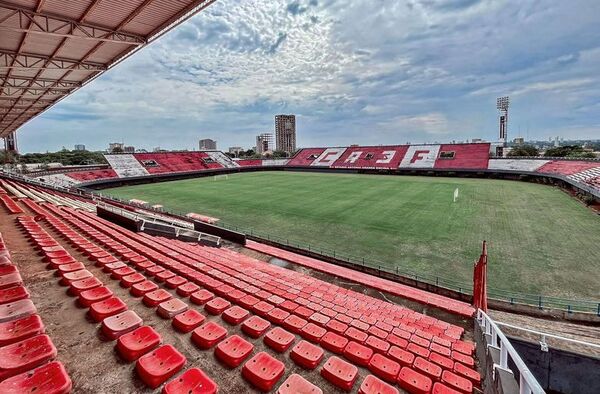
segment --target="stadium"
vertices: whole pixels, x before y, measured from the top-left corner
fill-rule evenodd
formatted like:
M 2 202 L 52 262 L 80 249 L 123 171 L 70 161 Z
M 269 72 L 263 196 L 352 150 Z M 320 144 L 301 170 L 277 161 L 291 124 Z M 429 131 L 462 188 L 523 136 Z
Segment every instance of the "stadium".
M 539 157 L 503 157 L 494 142 L 305 147 L 286 158 L 234 159 L 220 150 L 105 153 L 105 164 L 40 169 L 26 174 L 7 168 L 0 172 L 0 393 L 236 393 L 259 392 L 296 393 L 592 393 L 600 391 L 600 299 L 598 294 L 600 250 L 600 160 L 591 158 Z M 0 83 L 0 132 L 8 151 L 15 149 L 18 128 L 209 6 L 214 1 L 74 1 L 65 7 L 55 2 L 0 3 Z

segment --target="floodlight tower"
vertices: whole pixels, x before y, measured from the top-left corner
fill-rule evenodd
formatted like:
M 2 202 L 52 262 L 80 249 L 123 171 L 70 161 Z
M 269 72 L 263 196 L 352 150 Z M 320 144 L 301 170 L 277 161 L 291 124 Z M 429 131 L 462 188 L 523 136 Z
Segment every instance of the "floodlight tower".
M 507 144 L 508 115 L 508 111 L 510 103 L 510 98 L 507 96 L 497 98 L 497 108 L 500 112 L 499 125 L 499 137 L 500 141 L 505 148 Z

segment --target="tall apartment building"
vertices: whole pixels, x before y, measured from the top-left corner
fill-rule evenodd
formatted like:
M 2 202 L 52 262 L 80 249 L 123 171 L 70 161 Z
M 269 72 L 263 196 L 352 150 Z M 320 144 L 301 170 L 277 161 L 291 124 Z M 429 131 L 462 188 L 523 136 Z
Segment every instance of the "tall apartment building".
M 257 136 L 256 137 L 256 153 L 261 154 L 262 154 L 268 151 L 272 151 L 274 148 L 274 143 L 273 134 L 269 133 L 263 133 Z
M 296 150 L 296 124 L 295 115 L 276 115 L 275 118 L 276 147 L 277 150 L 288 152 L 289 154 L 293 154 Z
M 216 150 L 217 148 L 217 143 L 215 140 L 209 139 L 200 139 L 199 142 L 199 150 Z
M 74 150 L 77 151 L 85 151 L 86 149 L 84 144 L 77 144 L 75 145 L 74 146 Z

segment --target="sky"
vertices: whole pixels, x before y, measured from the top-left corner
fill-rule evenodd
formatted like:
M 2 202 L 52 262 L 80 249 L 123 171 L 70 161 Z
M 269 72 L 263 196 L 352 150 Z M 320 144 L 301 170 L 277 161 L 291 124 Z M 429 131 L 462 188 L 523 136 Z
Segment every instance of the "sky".
M 299 147 L 393 144 L 462 141 L 474 138 L 497 139 L 496 97 L 510 95 L 509 138 L 543 139 L 558 136 L 569 139 L 600 138 L 600 0 L 541 1 L 459 0 L 220 0 L 22 127 L 19 133 L 19 149 L 24 152 L 54 150 L 82 143 L 89 149 L 106 149 L 109 142 L 124 142 L 137 148 L 198 149 L 199 138 L 216 138 L 220 150 L 232 146 L 253 147 L 256 134 L 274 131 L 274 114 L 292 113 L 297 115 L 297 139 Z

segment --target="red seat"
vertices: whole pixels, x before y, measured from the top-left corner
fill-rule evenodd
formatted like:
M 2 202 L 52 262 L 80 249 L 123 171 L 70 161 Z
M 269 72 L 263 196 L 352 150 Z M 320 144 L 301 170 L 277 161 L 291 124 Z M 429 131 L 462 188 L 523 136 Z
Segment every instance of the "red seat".
M 290 316 L 290 313 L 282 309 L 278 308 L 275 308 L 269 312 L 266 317 L 268 320 L 275 324 L 280 325 L 282 324 L 285 319 L 289 316 Z
M 231 306 L 230 302 L 220 297 L 216 297 L 218 298 L 214 298 L 206 303 L 204 307 L 207 312 L 212 315 L 218 315 Z
M 208 322 L 202 326 L 195 329 L 192 334 L 191 338 L 195 345 L 202 349 L 209 349 L 222 340 L 227 336 L 227 330 L 223 327 L 216 323 L 212 322 Z
M 7 394 L 40 393 L 41 394 L 68 394 L 72 388 L 72 383 L 63 365 L 59 362 L 55 361 L 42 366 L 30 371 L 25 372 L 7 379 L 0 383 L 0 393 Z
M 442 368 L 438 365 L 431 362 L 420 357 L 417 357 L 412 365 L 414 370 L 423 374 L 429 377 L 434 381 L 439 381 L 441 377 L 442 372 Z
M 364 343 L 368 337 L 368 334 L 355 328 L 356 327 L 349 327 L 345 332 L 344 334 L 349 340 L 360 343 Z
M 44 325 L 41 319 L 38 315 L 32 315 L 16 320 L 0 323 L 0 347 L 16 342 L 21 341 L 27 338 L 44 333 L 45 329 Z
M 179 314 L 184 312 L 188 309 L 188 305 L 184 302 L 177 298 L 172 298 L 159 304 L 157 311 L 158 315 L 164 318 L 169 319 Z
M 183 297 L 188 297 L 200 289 L 200 287 L 194 283 L 192 282 L 186 282 L 186 283 L 179 285 L 176 290 L 177 294 Z
M 90 306 L 89 312 L 94 321 L 99 322 L 110 316 L 120 313 L 128 309 L 126 305 L 120 298 L 114 296 L 92 304 Z
M 113 293 L 110 289 L 104 286 L 100 286 L 102 287 L 97 287 L 89 290 L 83 291 L 79 296 L 78 301 L 80 305 L 84 307 L 88 307 L 92 304 L 106 299 L 112 297 Z
M 475 365 L 473 357 L 464 354 L 460 352 L 454 351 L 452 351 L 451 356 L 452 359 L 470 367 L 472 367 Z
M 132 331 L 138 328 L 142 325 L 142 319 L 133 311 L 130 310 L 108 317 L 102 321 L 101 330 L 108 339 L 112 340 L 116 339 L 122 335 Z
M 430 353 L 429 349 L 416 344 L 412 342 L 407 346 L 407 350 L 416 355 L 416 356 L 420 356 L 424 358 L 428 358 Z
M 431 352 L 429 359 L 432 362 L 442 367 L 442 368 L 452 370 L 454 366 L 454 363 L 450 358 L 446 357 L 434 352 Z
M 403 366 L 411 366 L 415 358 L 414 354 L 400 348 L 396 346 L 392 346 L 388 351 L 388 355 L 393 359 L 398 362 Z
M 28 298 L 30 296 L 26 288 L 22 286 L 18 286 L 0 290 L 0 304 L 4 304 Z
M 156 290 L 145 293 L 143 299 L 143 303 L 149 307 L 156 307 L 161 303 L 165 301 L 170 300 L 173 296 L 167 291 L 163 289 L 156 289 Z
M 365 346 L 351 340 L 344 349 L 343 353 L 346 358 L 355 363 L 361 366 L 367 366 L 370 360 L 373 355 L 373 350 Z
M 181 285 L 185 284 L 187 281 L 186 279 L 180 276 L 174 276 L 165 281 L 165 285 L 167 288 L 174 289 Z
M 214 294 L 206 289 L 202 289 L 193 293 L 190 297 L 190 301 L 198 305 L 202 305 L 214 298 Z
M 73 282 L 93 277 L 93 274 L 87 270 L 84 269 L 76 271 L 70 272 L 64 274 L 60 282 L 62 285 L 66 286 L 70 286 Z
M 358 391 L 358 394 L 399 394 L 399 391 L 395 388 L 376 377 L 372 375 L 368 375 L 363 381 Z
M 481 379 L 481 377 L 479 373 L 473 369 L 466 366 L 458 362 L 455 362 L 453 368 L 453 372 L 459 375 L 469 379 L 475 385 L 479 386 Z M 452 369 L 451 367 L 447 369 Z
M 387 342 L 383 340 L 378 337 L 371 335 L 367 338 L 365 344 L 371 348 L 375 351 L 384 354 L 386 354 L 390 347 L 390 343 Z
M 472 393 L 473 387 L 471 381 L 466 378 L 459 376 L 459 375 L 445 369 L 442 374 L 441 382 L 454 389 L 464 393 Z
M 22 285 L 22 279 L 19 273 L 18 272 L 14 272 L 4 275 L 0 276 L 0 289 L 3 289 L 15 286 Z
M 103 268 L 103 272 L 110 273 L 114 271 L 115 270 L 126 267 L 128 266 L 124 263 L 120 261 L 115 261 L 117 262 L 106 264 Z
M 438 382 L 433 385 L 433 390 L 432 388 L 431 394 L 460 394 L 462 393 L 449 387 L 441 383 Z
M 133 273 L 130 275 L 124 276 L 121 280 L 121 286 L 128 288 L 138 283 L 142 282 L 146 280 L 145 276 L 139 273 Z
M 344 349 L 348 343 L 348 339 L 332 331 L 328 332 L 322 337 L 320 342 L 322 347 L 328 350 L 338 354 L 342 354 Z
M 285 367 L 283 363 L 264 352 L 260 352 L 245 363 L 242 369 L 242 376 L 253 385 L 259 389 L 266 392 L 271 390 L 278 380 L 284 375 Z
M 378 353 L 376 353 L 369 362 L 368 369 L 377 376 L 382 379 L 393 383 L 395 382 L 401 368 L 400 364 Z
M 358 368 L 355 366 L 335 356 L 331 356 L 326 362 L 321 370 L 321 375 L 327 380 L 339 388 L 346 391 L 350 391 L 358 376 Z
M 85 265 L 83 263 L 79 262 L 72 262 L 74 263 L 64 264 L 59 266 L 58 269 L 58 273 L 62 276 L 67 273 L 80 270 L 85 269 Z
M 323 393 L 321 389 L 307 380 L 301 376 L 297 374 L 291 374 L 278 388 L 277 394 L 321 394 Z
M 236 325 L 244 321 L 250 314 L 247 310 L 236 305 L 231 307 L 224 311 L 221 317 L 226 322 L 233 325 Z
M 298 365 L 306 369 L 314 369 L 321 361 L 324 355 L 323 349 L 306 341 L 302 340 L 291 349 L 290 358 Z
M 0 348 L 0 381 L 27 371 L 50 361 L 56 357 L 57 351 L 49 337 L 46 335 L 39 335 Z
M 343 334 L 348 328 L 348 325 L 345 324 L 337 320 L 332 319 L 326 324 L 326 328 L 327 328 L 339 334 Z
M 294 335 L 280 327 L 276 327 L 271 330 L 267 332 L 264 338 L 264 343 L 272 349 L 280 353 L 284 352 L 291 346 L 295 339 Z
M 141 282 L 140 282 L 133 285 L 130 289 L 130 294 L 134 296 L 135 297 L 141 297 L 145 295 L 147 293 L 155 290 L 158 289 L 158 285 L 151 281 L 146 280 Z
M 188 309 L 188 310 L 175 316 L 172 321 L 173 327 L 179 331 L 185 333 L 189 332 L 201 325 L 205 320 L 205 316 L 199 312 L 193 309 Z
M 398 376 L 398 383 L 400 387 L 407 391 L 411 393 L 420 394 L 428 394 L 432 388 L 432 380 L 428 377 L 422 374 L 415 371 L 408 367 L 403 367 L 400 372 Z
M 163 387 L 162 394 L 216 394 L 218 390 L 218 385 L 201 370 L 197 368 L 190 368 L 178 377 L 169 382 Z
M 75 296 L 79 296 L 82 292 L 103 286 L 103 284 L 100 280 L 95 277 L 90 277 L 92 278 L 83 279 L 72 283 L 69 289 L 69 294 Z
M 176 274 L 169 270 L 163 270 L 157 273 L 156 272 L 155 278 L 157 282 L 164 282 L 169 279 L 175 276 L 176 276 Z
M 139 358 L 136 364 L 136 371 L 144 383 L 151 388 L 155 389 L 179 371 L 183 367 L 186 362 L 186 358 L 171 345 L 163 345 L 155 350 Z
M 232 335 L 219 343 L 215 349 L 215 356 L 221 361 L 231 368 L 234 368 L 238 366 L 249 356 L 255 346 L 237 335 Z
M 290 331 L 294 333 L 300 333 L 301 329 L 307 324 L 307 321 L 295 315 L 291 315 L 283 321 L 283 326 Z
M 317 325 L 313 323 L 309 323 L 304 326 L 300 332 L 300 335 L 304 338 L 312 342 L 319 343 L 322 337 L 327 333 L 326 329 Z
M 118 338 L 116 349 L 122 358 L 128 361 L 133 361 L 137 359 L 141 356 L 147 353 L 156 347 L 161 343 L 161 337 L 152 327 L 146 326 L 142 326 L 131 332 L 123 335 Z
M 264 317 L 272 310 L 275 308 L 273 305 L 265 301 L 261 301 L 252 306 L 252 310 L 258 315 Z
M 0 305 L 0 323 L 28 316 L 36 313 L 37 311 L 36 307 L 30 299 L 24 299 Z
M 126 266 L 127 267 L 120 268 L 112 271 L 111 276 L 112 279 L 121 280 L 123 277 L 135 274 L 136 272 L 133 268 Z
M 253 338 L 257 338 L 264 334 L 268 330 L 271 325 L 271 323 L 264 319 L 258 316 L 252 316 L 243 322 L 241 326 L 242 331 L 248 335 Z

